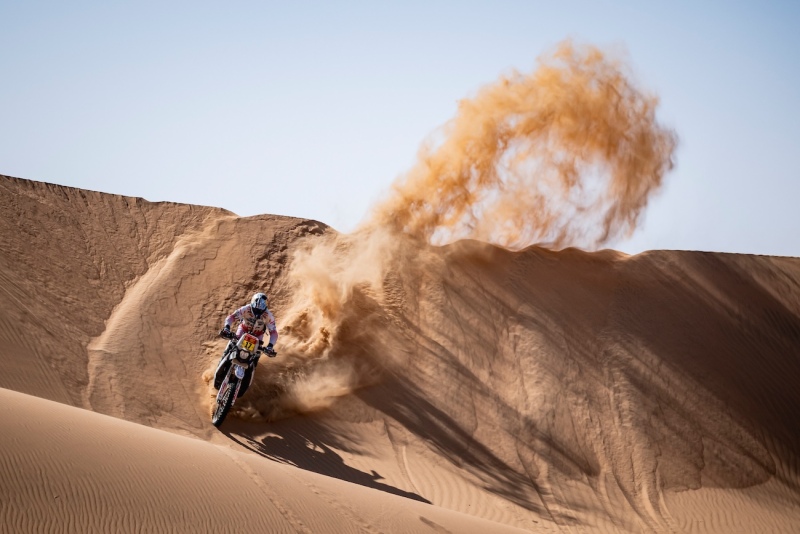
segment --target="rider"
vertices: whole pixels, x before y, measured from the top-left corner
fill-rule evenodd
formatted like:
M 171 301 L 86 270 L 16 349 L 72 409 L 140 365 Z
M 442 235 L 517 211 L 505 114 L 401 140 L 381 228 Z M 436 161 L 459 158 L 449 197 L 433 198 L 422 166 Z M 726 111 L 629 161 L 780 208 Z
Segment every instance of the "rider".
M 278 338 L 274 315 L 268 309 L 268 296 L 261 292 L 254 294 L 249 303 L 236 310 L 226 318 L 224 327 L 219 333 L 220 337 L 236 340 L 246 332 L 254 336 L 259 340 L 259 347 L 254 356 L 253 365 L 247 370 L 239 391 L 239 397 L 243 396 L 251 384 L 261 351 L 266 352 L 269 357 L 275 357 L 276 353 L 273 347 Z M 215 373 L 214 388 L 219 389 L 230 364 L 228 358 L 228 349 L 226 348 Z M 263 347 L 263 337 L 266 331 L 269 331 L 269 340 L 267 346 Z M 231 326 L 238 321 L 238 327 L 234 335 L 231 331 Z

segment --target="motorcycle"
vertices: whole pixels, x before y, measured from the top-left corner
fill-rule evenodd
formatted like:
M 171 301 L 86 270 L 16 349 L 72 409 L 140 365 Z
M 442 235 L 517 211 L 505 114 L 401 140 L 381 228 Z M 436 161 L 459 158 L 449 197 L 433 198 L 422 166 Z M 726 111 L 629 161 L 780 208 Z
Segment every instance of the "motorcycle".
M 225 419 L 228 413 L 237 400 L 242 382 L 248 370 L 255 366 L 262 352 L 267 352 L 267 347 L 260 347 L 258 338 L 245 332 L 238 340 L 231 335 L 228 345 L 223 356 L 230 362 L 229 367 L 218 391 L 215 408 L 213 412 L 211 421 L 214 426 L 219 428 Z M 274 356 L 277 352 L 270 350 L 267 354 Z

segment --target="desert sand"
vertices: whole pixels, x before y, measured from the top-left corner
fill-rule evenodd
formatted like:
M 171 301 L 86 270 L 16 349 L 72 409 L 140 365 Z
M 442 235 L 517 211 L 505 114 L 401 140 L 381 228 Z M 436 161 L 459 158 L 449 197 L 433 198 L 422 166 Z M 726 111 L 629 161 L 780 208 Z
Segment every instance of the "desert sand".
M 533 246 L 515 251 L 470 239 L 438 247 L 394 235 L 344 236 L 316 221 L 268 215 L 242 218 L 220 209 L 143 200 L 0 176 L 0 530 L 10 532 L 225 531 L 272 532 L 800 532 L 800 259 L 698 252 L 654 251 L 632 256 L 612 251 L 550 250 Z M 210 373 L 225 343 L 215 336 L 226 315 L 258 289 L 268 292 L 279 325 L 278 358 L 261 362 L 254 385 L 219 431 L 210 425 Z

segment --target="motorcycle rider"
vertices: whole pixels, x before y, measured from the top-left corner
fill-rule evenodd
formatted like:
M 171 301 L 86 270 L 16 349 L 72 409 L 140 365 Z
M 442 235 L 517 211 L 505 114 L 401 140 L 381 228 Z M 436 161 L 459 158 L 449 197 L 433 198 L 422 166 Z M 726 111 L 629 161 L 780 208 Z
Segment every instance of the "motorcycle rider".
M 231 339 L 233 343 L 240 338 L 244 333 L 248 333 L 256 337 L 259 341 L 259 347 L 254 355 L 253 365 L 247 370 L 239 391 L 239 397 L 243 396 L 251 384 L 256 367 L 262 350 L 271 358 L 277 356 L 273 347 L 278 338 L 278 334 L 274 316 L 268 308 L 268 298 L 266 294 L 260 292 L 254 294 L 249 304 L 243 306 L 227 316 L 223 329 L 219 333 L 220 337 Z M 230 347 L 229 343 L 217 367 L 213 386 L 218 390 L 227 373 L 230 363 L 228 356 Z M 269 330 L 269 340 L 267 346 L 263 347 L 263 336 Z M 231 328 L 234 323 L 239 323 L 236 332 L 232 333 Z

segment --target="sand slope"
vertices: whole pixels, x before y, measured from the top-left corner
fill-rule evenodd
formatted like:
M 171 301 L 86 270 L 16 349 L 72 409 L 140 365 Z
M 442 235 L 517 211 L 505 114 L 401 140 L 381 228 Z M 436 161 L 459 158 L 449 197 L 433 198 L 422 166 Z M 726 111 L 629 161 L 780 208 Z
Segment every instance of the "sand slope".
M 0 388 L 0 447 L 3 451 L 0 520 L 4 531 L 41 531 L 110 532 L 120 531 L 197 532 L 207 531 L 318 532 L 522 532 L 487 521 L 301 471 L 199 440 L 182 437 Z
M 210 530 L 214 508 L 205 508 L 214 483 L 236 463 L 236 479 L 272 502 L 274 476 L 293 481 L 292 502 L 265 508 L 246 520 L 246 527 L 294 531 L 498 531 L 500 525 L 534 531 L 790 532 L 800 530 L 800 423 L 800 259 L 669 251 L 650 252 L 632 257 L 614 252 L 551 251 L 532 247 L 516 253 L 474 241 L 408 250 L 375 288 L 357 284 L 343 302 L 347 311 L 324 358 L 309 361 L 294 349 L 300 330 L 286 331 L 296 286 L 286 277 L 293 251 L 307 238 L 322 245 L 338 235 L 318 222 L 273 216 L 241 219 L 223 210 L 145 201 L 4 177 L 0 179 L 0 246 L 0 387 L 113 416 L 109 418 L 2 391 L 6 424 L 0 493 L 32 502 L 43 516 L 79 526 L 128 530 L 166 524 L 169 505 L 181 511 L 181 524 Z M 217 433 L 208 422 L 209 388 L 202 375 L 215 362 L 223 343 L 214 337 L 225 314 L 259 288 L 269 291 L 282 333 L 280 357 L 263 365 L 240 414 Z M 132 473 L 124 455 L 110 455 L 114 448 L 135 449 L 139 464 L 163 447 L 166 452 L 154 472 Z M 34 531 L 36 525 L 20 500 L 3 514 L 3 524 Z M 43 496 L 60 483 L 80 499 L 61 509 Z M 320 404 L 318 396 L 339 395 L 344 371 L 356 376 L 345 384 L 352 393 Z M 136 503 L 128 508 L 153 514 L 139 521 L 118 512 L 120 502 Z M 116 447 L 85 447 L 81 434 Z M 136 477 L 132 489 L 115 479 L 119 472 Z M 330 407 L 304 416 L 296 413 L 321 404 Z M 196 466 L 209 463 L 220 471 L 196 473 Z M 99 482 L 115 489 L 102 501 Z M 170 431 L 163 434 L 124 421 Z M 86 467 L 101 457 L 103 469 Z M 35 332 L 35 343 L 20 333 Z

